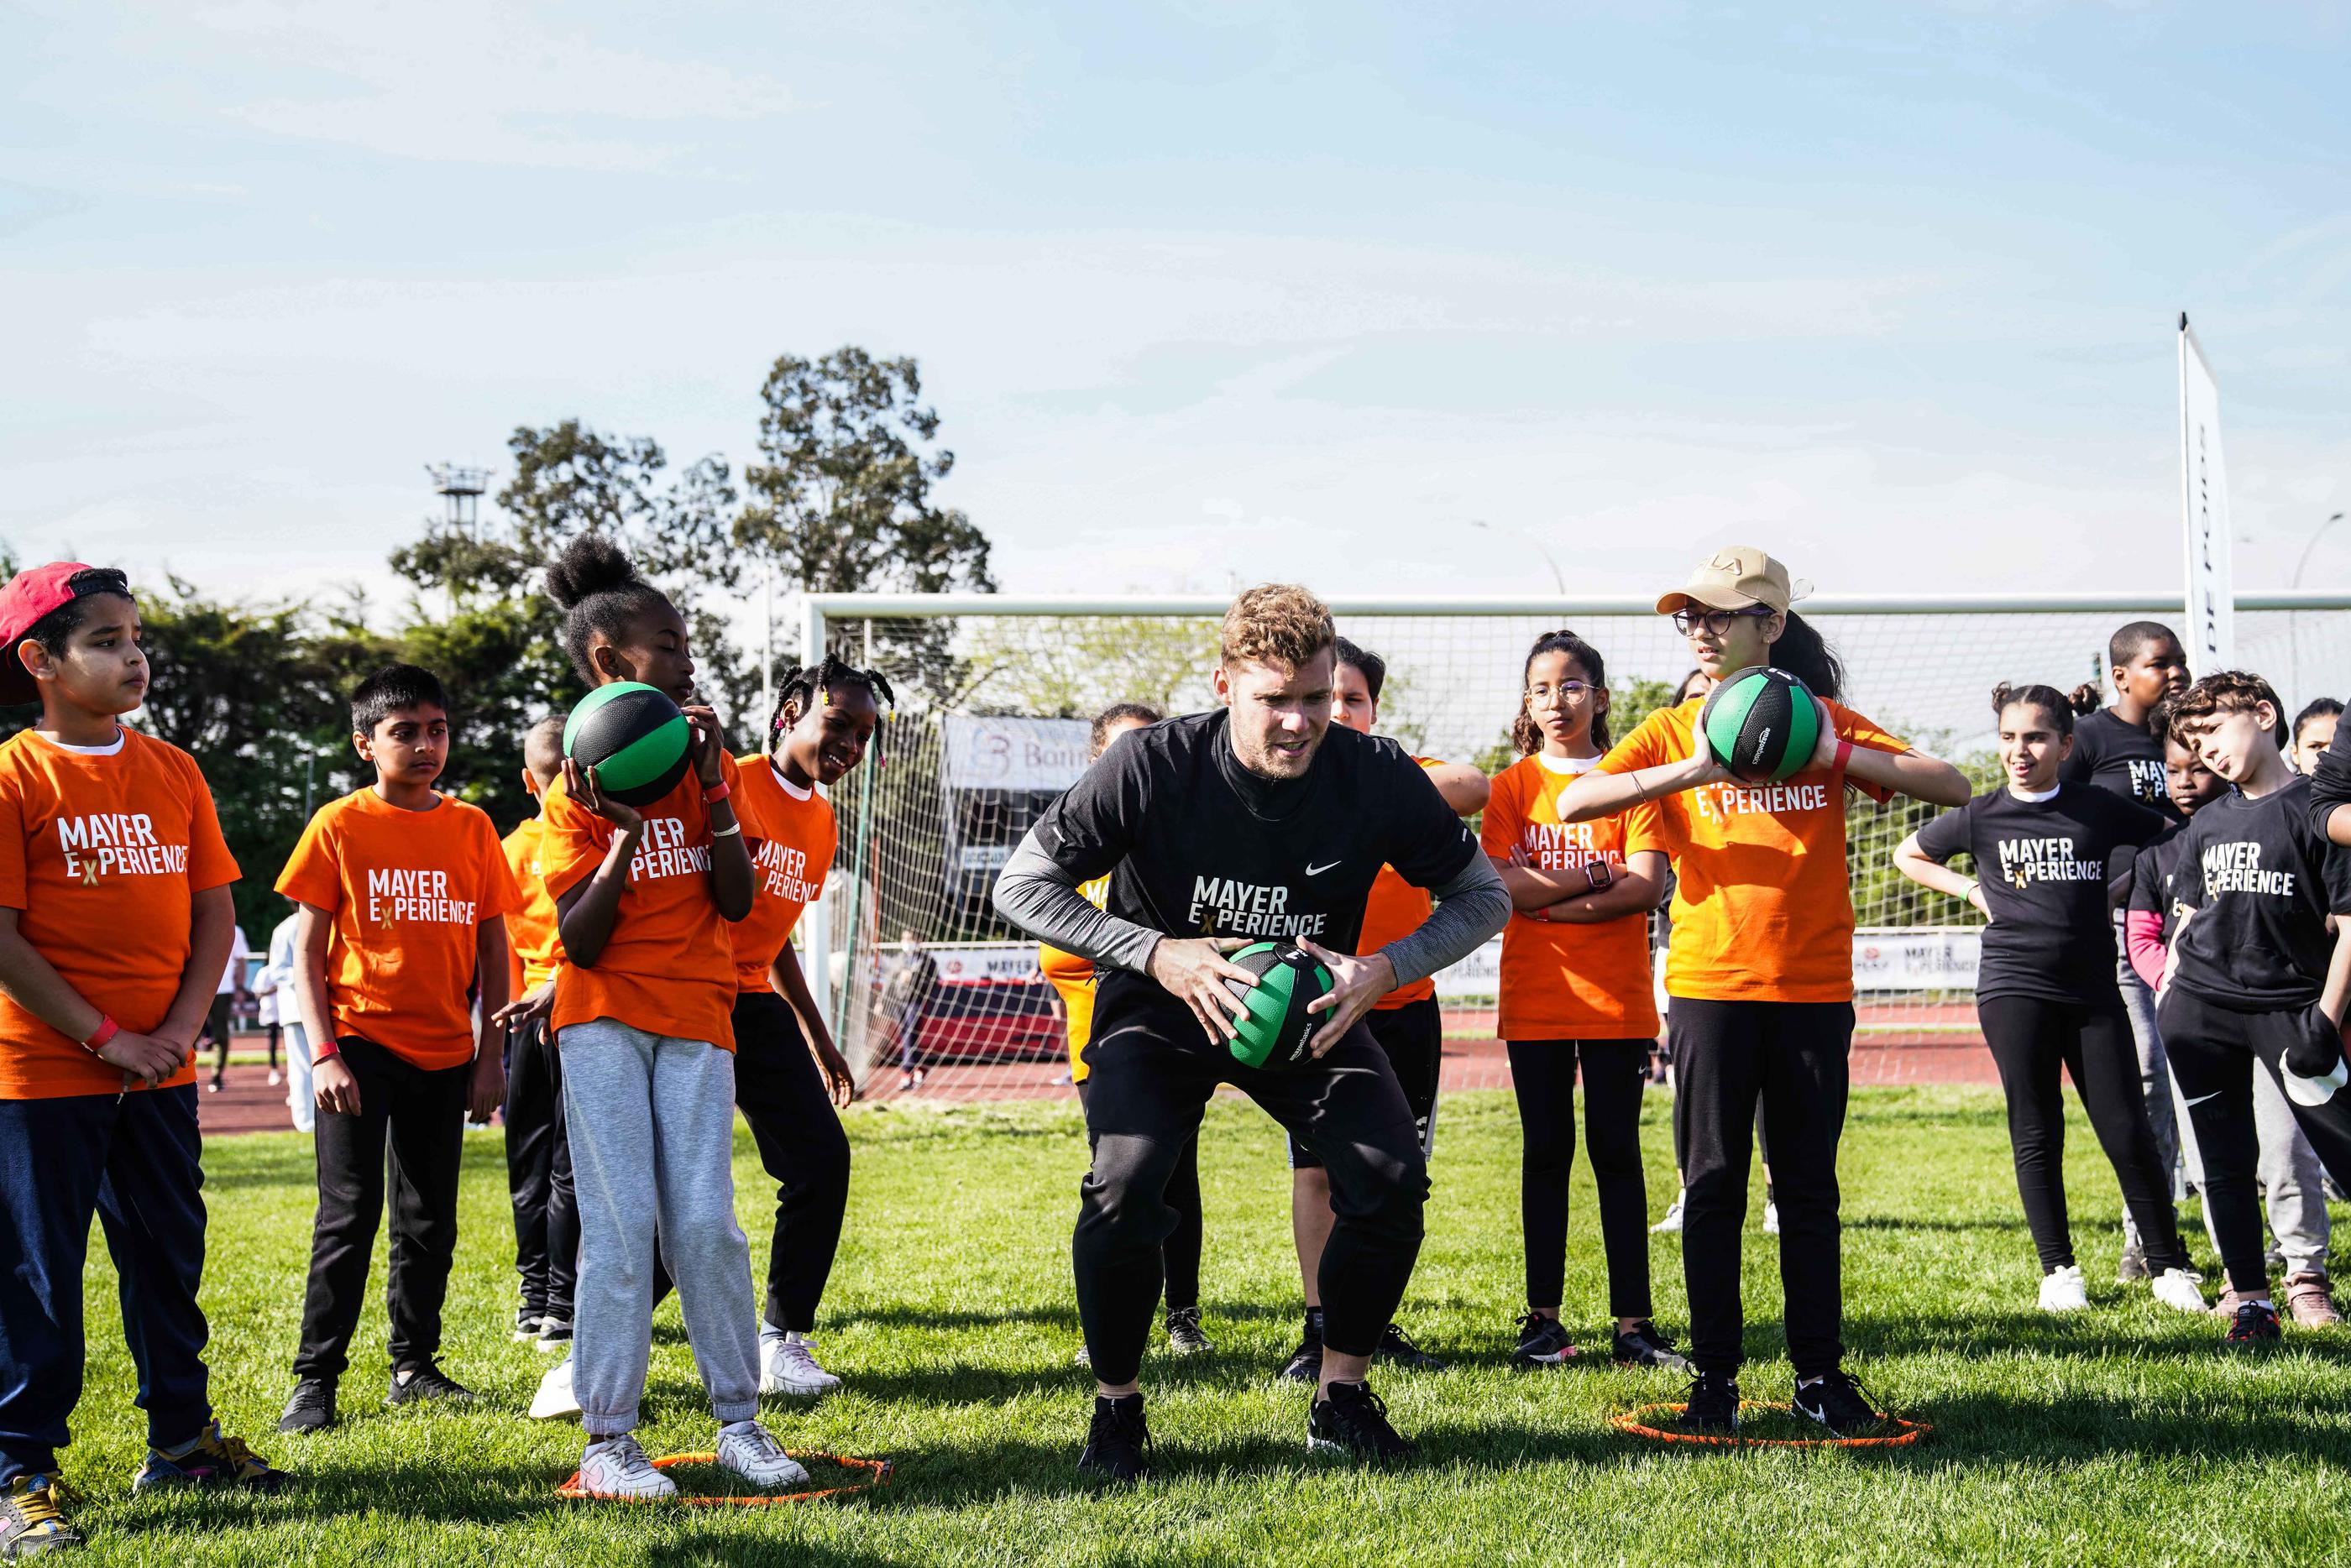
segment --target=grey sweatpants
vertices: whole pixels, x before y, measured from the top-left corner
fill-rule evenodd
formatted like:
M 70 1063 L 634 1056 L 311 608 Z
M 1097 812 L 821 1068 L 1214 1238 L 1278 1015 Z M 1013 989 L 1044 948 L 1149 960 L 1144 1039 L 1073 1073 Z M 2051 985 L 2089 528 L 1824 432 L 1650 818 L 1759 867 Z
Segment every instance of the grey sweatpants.
M 734 1212 L 731 1163 L 735 1095 L 733 1055 L 705 1042 L 653 1035 L 608 1018 L 562 1028 L 558 1036 L 580 1234 L 572 1351 L 573 1387 L 591 1438 L 629 1431 L 637 1424 L 649 1359 L 656 1241 L 676 1285 L 696 1364 L 715 1415 L 722 1425 L 754 1418 L 758 1413 L 758 1340 L 747 1240 Z

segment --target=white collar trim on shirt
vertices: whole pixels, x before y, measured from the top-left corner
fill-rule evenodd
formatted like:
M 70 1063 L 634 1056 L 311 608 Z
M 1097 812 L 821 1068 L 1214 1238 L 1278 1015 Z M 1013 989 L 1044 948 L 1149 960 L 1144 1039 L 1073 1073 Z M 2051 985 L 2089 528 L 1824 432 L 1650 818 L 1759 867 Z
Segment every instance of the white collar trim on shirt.
M 45 742 L 57 749 L 72 754 L 90 756 L 112 756 L 121 752 L 127 741 L 127 732 L 118 726 L 117 735 L 110 743 L 99 746 L 74 745 L 43 736 Z
M 2043 804 L 2053 799 L 2063 787 L 2061 784 L 2041 792 L 2022 791 L 2011 784 L 2008 786 L 2008 793 L 2015 799 L 2031 804 Z
M 768 759 L 772 773 L 777 782 L 789 796 L 796 800 L 807 801 L 814 792 L 814 783 L 807 786 L 796 786 L 784 774 L 778 763 L 772 756 Z
M 1593 770 L 1602 759 L 1599 755 L 1579 758 L 1562 758 L 1538 752 L 1534 753 L 1541 765 L 1547 771 L 1554 774 L 1571 775 L 1580 774 Z

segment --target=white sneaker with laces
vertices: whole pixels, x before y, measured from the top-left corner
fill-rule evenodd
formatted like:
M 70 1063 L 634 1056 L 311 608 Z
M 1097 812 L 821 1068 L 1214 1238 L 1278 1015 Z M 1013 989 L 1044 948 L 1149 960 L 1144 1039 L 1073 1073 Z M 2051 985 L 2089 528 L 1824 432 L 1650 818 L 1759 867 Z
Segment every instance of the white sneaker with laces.
M 1781 1231 L 1780 1215 L 1776 1201 L 1767 1199 L 1763 1209 L 1762 1230 L 1765 1234 L 1778 1235 Z
M 544 1374 L 528 1412 L 529 1418 L 546 1420 L 578 1418 L 582 1413 L 574 1393 L 572 1362 L 568 1356 Z
M 719 1464 L 755 1486 L 767 1490 L 806 1483 L 810 1478 L 804 1468 L 788 1455 L 775 1438 L 756 1421 L 747 1421 L 722 1428 L 716 1450 Z
M 1678 1233 L 1684 1229 L 1685 1190 L 1678 1193 L 1661 1220 L 1651 1228 L 1652 1233 Z
M 632 1434 L 621 1433 L 589 1444 L 580 1468 L 580 1485 L 588 1495 L 599 1498 L 642 1501 L 672 1498 L 677 1494 L 676 1485 L 650 1461 Z
M 2085 1310 L 2089 1305 L 2084 1275 L 2078 1265 L 2064 1265 L 2043 1276 L 2039 1291 L 2039 1305 L 2042 1311 L 2066 1312 Z
M 2179 1311 L 2200 1314 L 2209 1313 L 2210 1309 L 2201 1293 L 2198 1276 L 2190 1271 L 2174 1267 L 2167 1270 L 2150 1283 L 2156 1299 L 2162 1303 Z
M 842 1379 L 823 1368 L 814 1358 L 812 1341 L 796 1332 L 778 1337 L 761 1336 L 761 1395 L 818 1397 L 841 1387 Z

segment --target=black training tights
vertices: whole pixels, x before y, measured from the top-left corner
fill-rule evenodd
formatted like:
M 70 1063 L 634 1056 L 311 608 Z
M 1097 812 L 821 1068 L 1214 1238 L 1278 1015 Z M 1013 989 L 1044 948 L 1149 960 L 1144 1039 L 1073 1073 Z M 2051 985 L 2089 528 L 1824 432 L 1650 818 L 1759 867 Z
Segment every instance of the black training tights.
M 2169 1195 L 2169 1174 L 2164 1168 L 2141 1092 L 2138 1059 L 2128 1020 L 2118 1001 L 2094 1006 L 2011 994 L 1980 1001 L 1979 1017 L 2003 1085 L 2019 1191 L 2043 1273 L 2074 1263 L 2063 1179 L 2064 1116 L 2060 1071 L 2071 1075 L 2145 1245 L 2148 1266 L 2157 1272 L 2187 1265 Z
M 1197 1161 L 1197 1138 L 1196 1135 L 1185 1150 L 1169 1179 L 1165 1196 L 1165 1203 L 1176 1212 L 1176 1226 L 1161 1246 L 1161 1257 L 1165 1278 L 1165 1303 L 1168 1313 L 1198 1307 L 1199 1281 L 1203 1247 L 1203 1215 Z M 1075 1084 L 1082 1109 L 1088 1106 L 1089 1081 L 1081 1080 Z
M 1619 1318 L 1646 1318 L 1652 1314 L 1645 1180 L 1638 1128 L 1649 1042 L 1639 1040 L 1509 1042 L 1508 1052 L 1522 1128 L 1521 1206 L 1528 1306 L 1558 1309 L 1562 1303 L 1571 1176 L 1575 1148 L 1575 1093 L 1579 1059 L 1584 1085 L 1586 1143 L 1598 1194 L 1601 1227 L 1608 1270 L 1610 1313 Z

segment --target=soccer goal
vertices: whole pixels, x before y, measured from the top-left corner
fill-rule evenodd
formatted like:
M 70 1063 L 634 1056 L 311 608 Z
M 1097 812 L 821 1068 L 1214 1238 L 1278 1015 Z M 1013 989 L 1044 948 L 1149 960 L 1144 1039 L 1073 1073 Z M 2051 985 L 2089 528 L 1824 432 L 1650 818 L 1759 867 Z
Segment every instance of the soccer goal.
M 1035 946 L 997 920 L 988 903 L 995 875 L 1031 822 L 1087 763 L 1091 716 L 1113 701 L 1142 701 L 1172 714 L 1207 709 L 1224 597 L 1043 597 L 955 595 L 811 595 L 804 601 L 800 647 L 831 647 L 892 677 L 901 703 L 883 729 L 883 765 L 863 767 L 834 792 L 840 846 L 823 898 L 800 926 L 800 952 L 839 1041 L 870 1094 L 896 1095 L 911 1071 L 920 1096 L 957 1102 L 1056 1094 L 1069 1075 L 1059 1002 L 1038 971 Z M 1846 663 L 1848 704 L 1989 784 L 1997 768 L 1990 690 L 2001 680 L 2106 688 L 2107 635 L 2130 618 L 2181 624 L 2181 604 L 2116 595 L 1980 597 L 1818 596 L 1801 604 Z M 1518 755 L 1508 741 L 1526 649 L 1544 630 L 1572 627 L 1607 659 L 1616 736 L 1664 701 L 1691 667 L 1685 644 L 1647 598 L 1332 598 L 1341 633 L 1388 661 L 1379 726 L 1417 753 L 1499 769 Z M 1933 808 L 1853 797 L 1849 805 L 1860 1022 L 1855 1048 L 1980 1049 L 1972 998 L 1980 919 L 1895 873 L 1890 852 Z M 2351 692 L 2351 594 L 2239 595 L 2237 663 L 2271 678 L 2293 711 L 2313 697 Z M 1506 1085 L 1506 1058 L 1492 1037 L 1499 940 L 1437 981 L 1447 1016 L 1447 1085 Z

